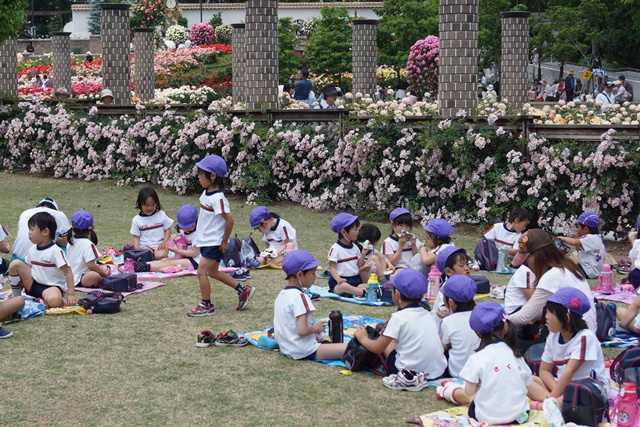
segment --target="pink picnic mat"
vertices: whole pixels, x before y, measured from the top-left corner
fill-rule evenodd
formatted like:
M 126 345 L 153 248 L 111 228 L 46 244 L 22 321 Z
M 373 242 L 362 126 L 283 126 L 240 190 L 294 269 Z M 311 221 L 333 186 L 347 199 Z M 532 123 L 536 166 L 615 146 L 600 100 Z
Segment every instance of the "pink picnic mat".
M 625 303 L 626 304 L 631 304 L 635 299 L 638 295 L 634 292 L 630 292 L 626 291 L 613 293 L 609 295 L 606 295 L 596 291 L 591 292 L 595 298 L 599 300 L 606 300 Z
M 159 282 L 141 282 L 142 288 L 136 290 L 132 292 L 122 292 L 123 295 L 126 296 L 137 293 L 141 293 L 165 285 L 165 283 Z M 102 290 L 99 288 L 95 288 L 75 287 L 76 291 L 88 293 L 95 290 Z
M 138 281 L 161 280 L 172 278 L 187 276 L 192 275 L 197 275 L 197 272 L 194 270 L 182 270 L 177 272 L 172 273 L 152 272 L 140 272 L 136 273 Z

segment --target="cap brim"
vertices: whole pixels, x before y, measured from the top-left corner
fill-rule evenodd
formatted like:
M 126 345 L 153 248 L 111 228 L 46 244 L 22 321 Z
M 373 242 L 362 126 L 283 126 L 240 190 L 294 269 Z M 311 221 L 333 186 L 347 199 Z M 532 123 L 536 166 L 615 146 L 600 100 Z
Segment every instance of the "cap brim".
M 530 254 L 529 252 L 523 252 L 519 251 L 516 255 L 511 263 L 512 267 L 518 267 L 522 265 L 526 260 Z

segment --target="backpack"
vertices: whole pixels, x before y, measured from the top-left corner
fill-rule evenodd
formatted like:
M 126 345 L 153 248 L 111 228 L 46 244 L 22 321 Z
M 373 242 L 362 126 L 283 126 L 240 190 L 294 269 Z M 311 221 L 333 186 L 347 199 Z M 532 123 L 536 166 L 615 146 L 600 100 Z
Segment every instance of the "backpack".
M 602 342 L 611 341 L 615 332 L 615 328 L 616 316 L 612 309 L 606 304 L 601 302 L 595 301 L 596 313 L 596 322 L 597 322 L 595 335 L 601 343 Z
M 489 279 L 487 277 L 483 276 L 471 275 L 473 276 L 469 276 L 476 282 L 477 289 L 475 294 L 489 294 L 490 292 L 491 287 Z
M 545 342 L 541 342 L 531 345 L 525 352 L 523 357 L 526 363 L 531 370 L 533 375 L 539 376 L 540 369 L 542 360 L 541 360 L 544 350 L 545 346 Z M 555 364 L 552 369 L 552 373 L 555 377 L 557 373 L 557 367 Z
M 386 364 L 386 360 L 383 355 L 374 353 L 367 350 L 354 336 L 349 342 L 342 357 L 342 361 L 348 369 L 354 372 L 367 370 L 368 371 L 381 376 L 386 376 L 388 372 L 388 368 Z M 375 339 L 380 335 L 377 329 L 367 325 L 366 328 L 370 338 Z
M 627 348 L 616 357 L 611 364 L 610 369 L 610 377 L 619 384 L 621 384 L 623 379 L 624 371 L 629 368 L 640 367 L 640 346 Z
M 474 251 L 474 255 L 478 263 L 481 270 L 489 271 L 493 271 L 496 269 L 498 257 L 498 250 L 494 242 L 487 239 L 483 236 L 481 241 L 476 247 Z
M 231 267 L 240 268 L 242 265 L 241 251 L 242 247 L 242 243 L 240 239 L 237 236 L 228 238 L 228 246 L 227 250 L 224 255 L 224 265 L 227 267 Z
M 125 302 L 124 297 L 120 292 L 108 293 L 101 291 L 90 291 L 85 297 L 78 300 L 78 305 L 84 307 L 88 312 L 95 313 L 105 313 L 110 314 L 119 312 L 121 309 L 121 303 Z
M 153 253 L 149 250 L 126 250 L 123 255 L 125 260 L 127 259 L 131 259 L 136 262 L 148 262 L 153 261 Z
M 110 276 L 103 278 L 102 289 L 120 292 L 132 292 L 142 287 L 142 284 L 137 282 L 137 274 L 130 274 L 124 273 Z
M 582 426 L 597 427 L 604 422 L 605 416 L 608 420 L 608 394 L 607 389 L 601 380 L 593 378 L 587 378 L 573 381 L 566 386 L 562 401 L 562 413 L 565 423 L 572 422 Z
M 242 260 L 242 264 L 243 268 L 249 268 L 252 266 L 251 261 L 260 255 L 260 251 L 250 233 L 250 236 L 241 239 L 241 243 L 240 258 Z

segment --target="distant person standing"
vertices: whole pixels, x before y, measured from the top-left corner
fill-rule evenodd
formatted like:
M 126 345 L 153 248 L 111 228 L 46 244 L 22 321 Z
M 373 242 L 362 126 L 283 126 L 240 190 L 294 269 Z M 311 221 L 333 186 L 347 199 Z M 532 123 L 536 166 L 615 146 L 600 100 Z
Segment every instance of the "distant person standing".
M 84 62 L 88 64 L 89 63 L 93 62 L 94 59 L 91 52 L 87 50 L 85 60 Z
M 618 79 L 621 83 L 622 86 L 625 90 L 627 94 L 627 101 L 632 101 L 633 97 L 633 89 L 630 83 L 626 82 L 626 80 L 625 75 L 620 75 Z
M 312 82 L 308 79 L 309 75 L 309 71 L 306 69 L 300 69 L 299 72 L 299 80 L 295 84 L 294 100 L 308 101 L 312 87 Z
M 566 78 L 565 77 L 564 85 L 564 89 L 566 96 L 566 102 L 570 102 L 573 101 L 575 88 L 575 81 L 574 77 L 575 71 L 572 69 L 570 69 Z
M 35 49 L 32 42 L 30 40 L 27 44 L 26 48 L 26 52 L 33 54 L 35 51 Z

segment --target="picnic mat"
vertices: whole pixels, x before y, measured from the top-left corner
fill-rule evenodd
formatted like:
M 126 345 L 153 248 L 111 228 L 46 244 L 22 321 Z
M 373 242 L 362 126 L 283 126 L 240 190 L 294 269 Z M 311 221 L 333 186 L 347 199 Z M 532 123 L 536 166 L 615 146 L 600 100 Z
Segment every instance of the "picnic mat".
M 137 293 L 141 293 L 165 285 L 165 283 L 159 282 L 139 282 L 143 285 L 142 288 L 136 290 L 132 292 L 121 292 L 123 296 L 126 296 Z M 103 290 L 100 288 L 95 288 L 75 287 L 76 291 L 87 293 L 97 290 Z
M 601 299 L 606 300 L 625 303 L 626 304 L 631 304 L 635 299 L 638 295 L 634 292 L 619 292 L 608 295 L 603 294 L 597 291 L 592 291 L 592 294 L 596 299 L 601 300 Z
M 451 426 L 480 427 L 489 427 L 508 426 L 517 425 L 523 427 L 548 427 L 547 422 L 542 411 L 530 411 L 530 416 L 528 421 L 523 424 L 497 424 L 481 423 L 468 417 L 468 406 L 459 406 L 441 410 L 417 417 L 406 421 L 406 423 L 429 427 L 434 426 L 440 426 L 444 425 Z
M 621 348 L 632 347 L 637 345 L 639 341 L 638 337 L 630 334 L 623 331 L 618 331 L 613 335 L 614 339 L 610 341 L 600 343 L 604 347 Z
M 392 303 L 381 301 L 373 302 L 369 301 L 365 298 L 357 297 L 353 297 L 349 298 L 329 292 L 329 287 L 327 286 L 323 287 L 315 285 L 312 285 L 309 290 L 312 293 L 316 293 L 322 298 L 336 299 L 345 302 L 362 305 L 379 306 L 386 306 L 393 305 Z
M 172 278 L 187 276 L 192 275 L 197 275 L 197 271 L 193 270 L 183 270 L 172 273 L 152 272 L 140 272 L 136 273 L 138 281 L 161 280 Z

